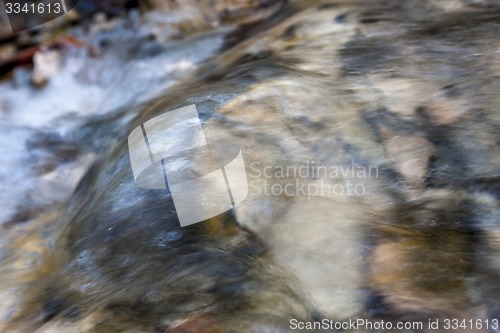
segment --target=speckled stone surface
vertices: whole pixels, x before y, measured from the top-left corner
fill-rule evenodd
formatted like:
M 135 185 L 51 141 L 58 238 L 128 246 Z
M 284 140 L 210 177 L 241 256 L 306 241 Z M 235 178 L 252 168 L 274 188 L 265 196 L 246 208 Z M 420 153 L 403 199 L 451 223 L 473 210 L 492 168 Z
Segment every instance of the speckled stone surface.
M 123 105 L 106 116 L 82 119 L 70 129 L 72 141 L 61 135 L 46 146 L 59 147 L 57 165 L 69 155 L 84 176 L 69 200 L 58 196 L 56 208 L 39 208 L 21 224 L 14 219 L 3 225 L 4 260 L 10 260 L 6 274 L 0 275 L 12 300 L 2 325 L 12 332 L 289 332 L 291 318 L 303 322 L 358 319 L 423 322 L 422 330 L 389 330 L 393 332 L 495 332 L 494 328 L 475 327 L 431 330 L 427 321 L 453 318 L 494 321 L 500 314 L 499 208 L 500 182 L 499 46 L 500 6 L 494 1 L 291 1 L 263 20 L 231 30 L 218 30 L 221 44 L 160 92 L 132 106 Z M 241 145 L 250 189 L 245 201 L 224 215 L 181 229 L 170 192 L 138 189 L 132 175 L 126 137 L 135 127 L 161 113 L 195 103 L 207 137 L 214 141 Z M 204 39 L 203 34 L 179 44 L 187 51 L 176 58 L 180 64 L 188 58 L 191 44 Z M 211 168 L 210 162 L 195 158 L 179 165 L 179 169 L 196 166 Z M 42 143 L 50 131 L 45 128 L 25 136 Z M 128 89 L 126 85 L 104 83 L 109 92 Z M 174 134 L 165 131 L 164 140 L 175 140 Z M 167 42 L 165 54 L 177 49 Z M 144 66 L 158 58 L 140 60 Z M 351 332 L 371 332 L 359 327 Z M 21 253 L 36 253 L 35 259 Z

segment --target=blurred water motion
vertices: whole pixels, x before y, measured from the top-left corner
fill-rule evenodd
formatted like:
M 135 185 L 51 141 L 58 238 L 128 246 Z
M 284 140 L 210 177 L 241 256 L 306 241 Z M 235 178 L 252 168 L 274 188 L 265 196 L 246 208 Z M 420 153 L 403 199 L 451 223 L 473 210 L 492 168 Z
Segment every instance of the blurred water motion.
M 0 310 L 0 330 L 11 332 L 292 332 L 291 319 L 301 323 L 331 320 L 338 322 L 362 318 L 374 321 L 424 323 L 420 329 L 346 329 L 353 332 L 494 332 L 499 310 L 499 149 L 498 81 L 500 61 L 497 55 L 500 9 L 494 1 L 322 1 L 281 3 L 270 1 L 151 1 L 111 14 L 76 19 L 74 26 L 58 21 L 34 34 L 16 37 L 5 44 L 27 42 L 32 53 L 22 66 L 15 62 L 0 85 L 0 180 L 5 190 L 0 193 L 2 306 Z M 126 137 L 143 123 L 172 110 L 195 104 L 204 134 L 223 155 L 241 146 L 249 192 L 247 198 L 233 209 L 209 220 L 181 228 L 170 190 L 136 187 Z M 193 173 L 209 168 L 211 161 L 200 154 L 192 154 L 173 163 L 168 172 Z M 181 144 L 178 132 L 159 130 L 157 139 Z M 445 320 L 455 318 L 466 324 L 446 328 Z M 435 330 L 427 324 L 436 320 L 444 325 Z M 12 57 L 18 47 L 3 50 Z

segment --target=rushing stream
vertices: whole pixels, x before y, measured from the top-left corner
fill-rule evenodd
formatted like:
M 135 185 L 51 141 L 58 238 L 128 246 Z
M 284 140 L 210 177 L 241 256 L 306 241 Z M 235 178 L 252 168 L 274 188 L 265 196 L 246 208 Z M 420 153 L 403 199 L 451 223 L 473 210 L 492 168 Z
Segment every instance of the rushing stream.
M 500 298 L 499 180 L 500 168 L 500 66 L 499 49 L 500 7 L 493 1 L 294 1 L 284 4 L 267 1 L 180 2 L 176 11 L 159 7 L 141 15 L 135 10 L 108 20 L 98 15 L 84 28 L 78 25 L 68 28 L 73 41 L 57 48 L 40 49 L 33 57 L 33 66 L 16 68 L 0 85 L 0 208 L 1 282 L 0 332 L 286 332 L 290 331 L 403 332 L 499 332 Z M 344 327 L 349 320 L 364 321 L 364 325 Z

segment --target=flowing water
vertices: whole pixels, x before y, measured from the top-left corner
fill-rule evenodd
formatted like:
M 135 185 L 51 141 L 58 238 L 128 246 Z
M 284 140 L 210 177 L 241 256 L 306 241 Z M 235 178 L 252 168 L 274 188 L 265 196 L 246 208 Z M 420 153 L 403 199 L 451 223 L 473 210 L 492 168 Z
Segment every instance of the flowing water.
M 380 324 L 373 329 L 365 326 L 343 330 L 351 332 L 499 332 L 499 228 L 500 117 L 498 112 L 500 64 L 497 33 L 500 23 L 500 8 L 494 1 L 352 1 L 273 4 L 243 10 L 265 20 L 197 29 L 180 40 L 170 40 L 169 21 L 157 13 L 144 17 L 130 15 L 93 32 L 76 31 L 92 46 L 67 50 L 47 84 L 41 88 L 31 88 L 27 72 L 20 70 L 0 87 L 2 158 L 0 174 L 5 190 L 1 194 L 4 299 L 2 321 L 7 332 L 293 332 L 292 319 L 313 331 L 341 331 L 333 326 L 308 328 L 306 324 L 324 320 L 340 323 L 361 319 Z M 133 176 L 128 135 L 142 124 L 170 111 L 195 104 L 206 140 L 219 159 L 211 160 L 195 152 L 167 165 L 167 179 L 172 173 L 206 175 L 234 159 L 234 147 L 241 148 L 246 177 L 231 181 L 231 169 L 226 168 L 224 177 L 235 195 L 248 186 L 248 196 L 232 210 L 183 228 L 174 185 L 166 189 L 142 189 Z M 159 131 L 149 144 L 160 142 L 168 148 L 193 144 L 180 131 Z M 207 198 L 208 206 L 218 194 L 213 178 Z M 402 323 L 423 323 L 412 328 L 395 328 Z M 191 214 L 198 212 L 193 191 Z M 150 37 L 158 29 L 168 37 Z M 394 327 L 380 327 L 382 320 Z

